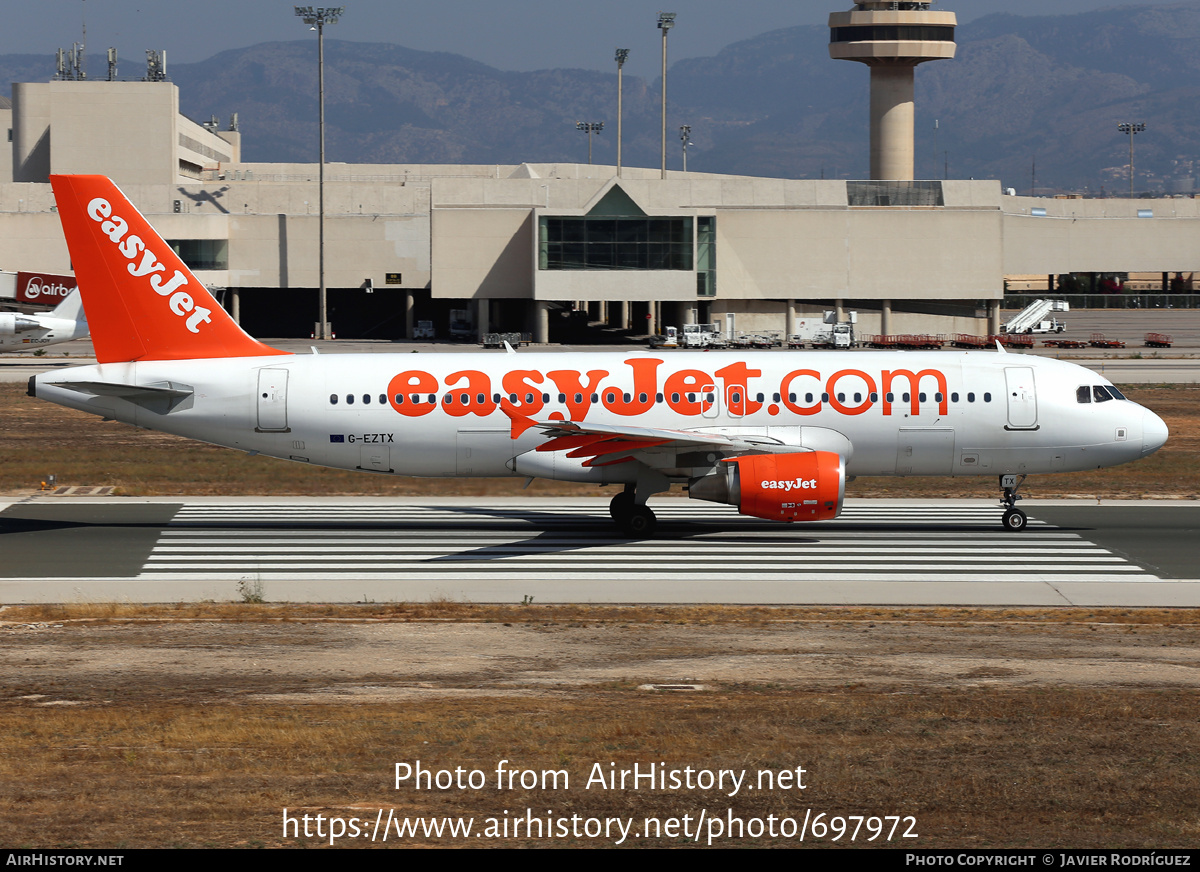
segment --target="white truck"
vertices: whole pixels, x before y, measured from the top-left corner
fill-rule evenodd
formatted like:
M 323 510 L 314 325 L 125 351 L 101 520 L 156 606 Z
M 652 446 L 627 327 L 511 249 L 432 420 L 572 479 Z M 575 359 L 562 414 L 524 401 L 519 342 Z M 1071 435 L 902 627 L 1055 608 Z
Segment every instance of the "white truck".
M 682 346 L 688 348 L 700 348 L 723 347 L 727 344 L 726 340 L 721 331 L 720 325 L 712 323 L 704 324 L 687 324 L 683 326 Z
M 852 348 L 855 343 L 854 325 L 857 321 L 857 312 L 847 312 L 847 320 L 838 322 L 835 310 L 826 310 L 823 319 L 819 321 L 813 318 L 808 318 L 797 321 L 795 327 L 797 332 L 788 336 L 787 345 L 791 348 L 803 348 L 807 342 L 814 348 Z
M 673 326 L 663 327 L 663 333 L 651 338 L 650 346 L 654 348 L 712 348 L 725 347 L 727 343 L 719 324 L 685 324 L 681 330 Z

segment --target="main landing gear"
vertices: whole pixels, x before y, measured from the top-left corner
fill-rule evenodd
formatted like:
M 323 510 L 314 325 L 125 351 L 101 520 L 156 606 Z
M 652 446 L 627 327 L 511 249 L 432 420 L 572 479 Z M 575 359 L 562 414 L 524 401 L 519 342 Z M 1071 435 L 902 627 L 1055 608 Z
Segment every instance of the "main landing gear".
M 1000 485 L 1003 491 L 1001 502 L 1006 508 L 1002 518 L 1002 525 L 1006 531 L 1019 532 L 1026 528 L 1028 521 L 1026 514 L 1016 507 L 1016 502 L 1022 498 L 1017 492 L 1027 475 L 1001 475 L 1000 480 Z
M 656 515 L 643 503 L 638 505 L 635 501 L 635 489 L 632 485 L 612 498 L 610 505 L 610 515 L 622 532 L 633 537 L 648 537 L 654 534 L 657 524 Z

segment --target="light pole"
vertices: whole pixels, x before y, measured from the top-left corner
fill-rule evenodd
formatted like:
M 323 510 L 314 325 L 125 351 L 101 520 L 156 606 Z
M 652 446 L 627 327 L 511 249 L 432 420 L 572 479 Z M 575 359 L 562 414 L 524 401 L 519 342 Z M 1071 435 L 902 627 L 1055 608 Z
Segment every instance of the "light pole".
M 1146 131 L 1146 123 L 1135 123 L 1125 122 L 1118 124 L 1119 131 L 1129 135 L 1129 197 L 1132 199 L 1134 195 L 1133 189 L 1134 167 L 1134 135 Z
M 934 169 L 933 178 L 936 179 L 936 165 L 937 161 L 936 158 L 938 150 L 937 143 L 937 136 L 940 124 L 940 119 L 935 119 L 933 127 L 933 147 Z
M 326 24 L 335 24 L 344 11 L 344 7 L 324 7 L 298 6 L 294 8 L 296 15 L 318 32 L 319 102 L 319 322 L 317 333 L 318 339 L 328 339 L 330 334 L 327 315 L 327 297 L 325 279 L 324 241 L 324 179 L 325 145 L 323 53 L 323 29 Z
M 593 123 L 595 122 L 577 122 L 576 129 L 585 132 L 588 138 L 588 164 L 592 165 L 592 137 L 593 133 L 598 134 L 603 130 L 604 122 Z
M 683 172 L 687 173 L 687 153 L 690 142 L 690 137 L 691 125 L 684 125 L 680 127 L 680 138 L 682 142 L 683 162 Z
M 668 32 L 674 25 L 677 13 L 668 13 L 660 12 L 657 26 L 662 32 L 662 111 L 661 128 L 662 132 L 661 141 L 661 179 L 667 179 L 666 158 L 667 104 L 667 40 Z
M 623 66 L 629 55 L 629 49 L 618 48 L 615 52 L 615 58 L 618 68 L 618 102 L 617 111 L 618 119 L 617 142 L 617 154 L 616 161 L 618 179 L 622 174 L 622 118 Z

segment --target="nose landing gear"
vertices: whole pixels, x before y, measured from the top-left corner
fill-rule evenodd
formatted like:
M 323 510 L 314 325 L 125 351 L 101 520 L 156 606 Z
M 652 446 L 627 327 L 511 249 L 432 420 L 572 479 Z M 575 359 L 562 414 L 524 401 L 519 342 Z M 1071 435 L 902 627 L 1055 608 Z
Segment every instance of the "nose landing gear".
M 1002 525 L 1005 530 L 1012 532 L 1019 532 L 1024 530 L 1029 522 L 1025 513 L 1016 507 L 1016 502 L 1023 498 L 1016 493 L 1027 477 L 1027 475 L 1010 475 L 999 476 L 1000 483 L 1003 493 L 1001 502 L 1005 509 L 1002 519 Z

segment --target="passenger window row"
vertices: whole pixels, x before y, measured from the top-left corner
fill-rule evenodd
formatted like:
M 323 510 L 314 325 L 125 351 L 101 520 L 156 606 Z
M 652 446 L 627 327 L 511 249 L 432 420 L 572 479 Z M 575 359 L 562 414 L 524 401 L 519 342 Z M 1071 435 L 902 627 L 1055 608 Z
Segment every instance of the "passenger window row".
M 1125 398 L 1112 386 L 1081 386 L 1077 391 L 1077 402 L 1088 403 L 1094 394 L 1095 402 Z M 365 393 L 361 395 L 332 393 L 329 398 L 330 406 L 344 402 L 348 407 L 359 402 L 366 407 L 375 401 L 374 395 Z M 398 394 L 393 398 L 396 405 L 425 403 L 435 404 L 439 401 L 436 394 Z M 470 405 L 473 397 L 468 393 L 446 393 L 440 401 L 445 405 Z M 730 393 L 731 404 L 742 403 L 742 392 L 735 390 Z M 531 392 L 523 395 L 523 402 L 527 405 L 534 403 L 536 395 Z M 475 404 L 484 405 L 487 401 L 487 395 L 480 393 L 474 396 Z M 616 403 L 616 392 L 605 392 L 605 403 Z M 521 395 L 511 392 L 507 397 L 510 403 L 522 402 Z M 715 401 L 715 394 L 707 391 L 703 396 L 703 402 L 711 403 Z M 804 403 L 812 405 L 816 396 L 810 392 L 804 395 Z M 852 395 L 854 404 L 863 403 L 863 393 L 856 392 Z M 648 393 L 638 393 L 638 402 L 645 405 L 649 400 Z M 911 393 L 900 393 L 901 403 L 911 403 Z M 688 403 L 697 402 L 697 393 L 690 392 L 685 395 Z M 676 404 L 682 400 L 679 392 L 672 392 L 670 402 Z M 840 391 L 836 396 L 839 403 L 846 403 L 848 394 Z M 378 394 L 377 401 L 379 405 L 387 405 L 387 394 Z M 976 403 L 976 393 L 968 392 L 965 399 L 969 403 Z M 492 403 L 499 404 L 504 396 L 496 392 L 491 398 Z M 788 402 L 797 403 L 799 394 L 793 392 L 788 394 Z M 888 403 L 896 403 L 896 394 L 889 392 L 885 396 Z M 559 393 L 557 397 L 559 404 L 567 404 L 567 394 Z M 577 393 L 572 396 L 575 404 L 583 403 L 583 394 Z M 594 393 L 589 397 L 592 404 L 600 403 L 600 394 Z M 958 403 L 961 395 L 952 391 L 949 402 Z M 549 393 L 541 393 L 541 403 L 548 404 L 551 399 Z M 929 399 L 925 392 L 918 392 L 918 401 L 924 403 Z M 654 403 L 664 403 L 664 393 L 655 394 Z M 632 395 L 626 391 L 621 397 L 625 403 L 632 402 Z M 937 391 L 933 396 L 934 402 L 943 402 L 943 394 Z M 982 402 L 991 403 L 991 392 L 984 392 Z M 828 403 L 831 399 L 829 393 L 821 393 L 821 402 Z M 870 392 L 870 403 L 878 403 L 878 393 Z M 763 403 L 765 398 L 763 393 L 757 393 L 756 402 Z M 774 393 L 773 402 L 781 402 L 781 393 Z

